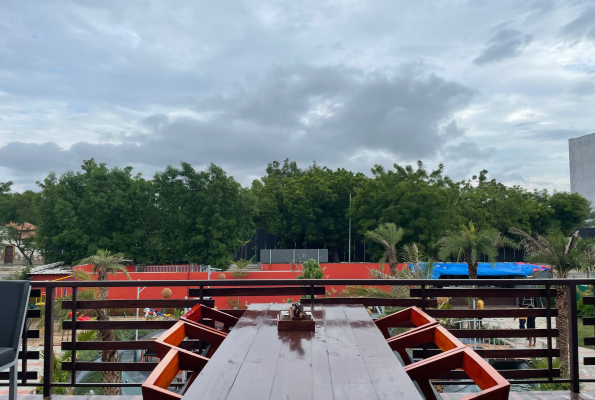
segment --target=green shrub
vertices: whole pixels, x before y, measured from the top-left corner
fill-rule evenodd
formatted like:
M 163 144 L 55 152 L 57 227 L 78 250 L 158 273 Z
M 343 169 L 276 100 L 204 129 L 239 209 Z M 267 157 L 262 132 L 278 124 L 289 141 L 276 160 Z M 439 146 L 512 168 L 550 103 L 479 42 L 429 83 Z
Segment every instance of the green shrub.
M 537 384 L 535 390 L 538 391 L 570 391 L 570 384 L 566 383 L 549 383 L 546 382 Z M 548 369 L 548 362 L 547 358 L 532 358 L 529 362 L 529 367 L 536 369 Z M 560 362 L 559 358 L 552 358 L 552 368 L 556 369 L 560 368 Z

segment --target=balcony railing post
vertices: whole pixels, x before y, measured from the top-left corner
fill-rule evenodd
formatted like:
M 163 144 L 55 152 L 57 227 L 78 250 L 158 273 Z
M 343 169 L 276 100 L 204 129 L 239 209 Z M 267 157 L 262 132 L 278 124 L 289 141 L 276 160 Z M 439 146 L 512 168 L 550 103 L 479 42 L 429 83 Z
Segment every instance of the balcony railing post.
M 44 365 L 43 388 L 43 396 L 48 397 L 52 395 L 53 361 L 53 350 L 54 328 L 54 300 L 55 288 L 51 286 L 46 287 L 45 312 L 44 348 Z
M 420 286 L 421 292 L 421 307 L 422 311 L 426 311 L 426 285 L 422 285 Z M 427 347 L 429 347 L 425 344 L 423 344 L 422 347 L 422 351 L 423 359 L 424 359 L 428 358 L 427 351 Z
M 21 365 L 22 373 L 22 378 L 21 383 L 26 384 L 27 382 L 27 367 L 28 359 L 27 355 L 28 347 L 27 341 L 28 321 L 27 313 L 26 312 L 24 322 L 24 328 L 22 334 L 22 367 Z
M 551 381 L 553 380 L 553 367 L 552 360 L 553 362 L 552 347 L 552 337 L 551 304 L 551 296 L 550 292 L 551 286 L 549 285 L 545 285 L 546 293 L 546 319 L 547 339 L 547 353 L 548 375 L 548 380 Z
M 201 305 L 204 304 L 204 286 L 201 285 L 199 288 L 200 292 L 199 293 L 200 300 L 199 300 Z
M 314 302 L 315 304 L 314 296 L 314 284 L 310 285 L 311 304 L 311 311 L 315 310 L 314 309 Z
M 77 316 L 77 294 L 78 290 L 76 288 L 72 288 L 72 304 L 73 304 L 71 312 L 72 312 L 72 324 L 71 339 L 72 345 L 71 356 L 72 364 L 71 377 L 71 381 L 72 385 L 76 385 L 76 343 L 77 337 L 76 333 L 77 326 L 76 328 Z
M 576 295 L 577 293 L 575 284 L 568 284 L 568 299 L 569 311 L 568 315 L 569 331 L 568 333 L 569 337 L 569 342 L 570 356 L 569 360 L 570 364 L 571 393 L 579 393 L 580 390 L 579 385 L 580 378 L 579 361 L 578 349 L 577 304 Z

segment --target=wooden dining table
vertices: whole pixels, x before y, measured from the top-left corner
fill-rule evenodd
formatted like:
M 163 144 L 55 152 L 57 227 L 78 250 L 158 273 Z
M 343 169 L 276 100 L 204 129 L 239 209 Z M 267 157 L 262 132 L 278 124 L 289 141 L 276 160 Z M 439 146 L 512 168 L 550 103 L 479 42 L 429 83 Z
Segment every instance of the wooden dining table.
M 312 313 L 315 320 L 315 331 L 278 331 L 276 318 L 280 312 L 289 310 L 290 304 L 251 304 L 184 395 L 182 400 L 212 400 L 315 399 L 399 399 L 416 400 L 422 398 L 363 305 L 316 305 Z M 304 306 L 304 311 L 310 311 L 310 306 Z

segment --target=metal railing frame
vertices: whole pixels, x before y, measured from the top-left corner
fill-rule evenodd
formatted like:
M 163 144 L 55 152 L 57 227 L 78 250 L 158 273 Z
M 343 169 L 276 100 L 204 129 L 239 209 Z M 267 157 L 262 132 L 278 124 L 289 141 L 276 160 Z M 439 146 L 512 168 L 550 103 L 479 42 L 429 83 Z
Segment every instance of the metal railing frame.
M 576 285 L 595 285 L 595 279 L 531 279 L 530 284 L 545 287 L 547 294 L 546 306 L 548 365 L 549 375 L 547 379 L 509 379 L 510 384 L 569 383 L 572 393 L 578 393 L 580 383 L 595 382 L 595 379 L 581 379 L 580 374 L 578 348 Z M 427 288 L 437 286 L 441 287 L 456 286 L 468 288 L 474 286 L 501 286 L 504 280 L 488 279 L 471 280 L 467 279 L 430 280 L 420 279 L 389 279 L 380 281 L 376 279 L 327 279 L 321 280 L 309 279 L 291 279 L 257 280 L 237 279 L 239 280 L 202 280 L 180 281 L 141 281 L 140 285 L 147 287 L 186 287 L 198 288 L 200 295 L 197 300 L 202 304 L 205 299 L 203 293 L 204 287 L 252 287 L 283 286 L 310 287 L 310 293 L 314 294 L 314 287 L 335 285 L 356 286 L 419 286 L 421 290 L 421 308 L 425 311 L 428 298 L 426 294 Z M 44 397 L 51 395 L 53 387 L 139 387 L 138 383 L 121 383 L 113 384 L 76 382 L 76 333 L 77 329 L 76 312 L 77 288 L 115 287 L 138 287 L 140 282 L 133 281 L 36 281 L 31 283 L 33 288 L 46 288 L 44 343 L 44 354 L 50 354 L 53 350 L 54 326 L 53 322 L 55 317 L 54 302 L 57 288 L 73 288 L 72 337 L 72 377 L 69 383 L 52 382 L 52 373 L 46 373 L 53 370 L 53 357 L 44 357 L 43 390 Z M 568 286 L 569 347 L 570 377 L 554 378 L 552 372 L 552 353 L 551 320 L 552 316 L 550 302 L 551 298 L 549 290 L 553 286 Z M 525 285 L 529 282 L 523 279 L 511 279 L 505 281 L 507 288 Z M 472 381 L 436 381 L 435 384 L 471 384 Z M 23 379 L 19 386 L 39 386 L 39 383 L 28 382 L 23 374 Z M 26 360 L 22 361 L 26 372 Z M 312 294 L 311 299 L 313 305 L 315 300 Z

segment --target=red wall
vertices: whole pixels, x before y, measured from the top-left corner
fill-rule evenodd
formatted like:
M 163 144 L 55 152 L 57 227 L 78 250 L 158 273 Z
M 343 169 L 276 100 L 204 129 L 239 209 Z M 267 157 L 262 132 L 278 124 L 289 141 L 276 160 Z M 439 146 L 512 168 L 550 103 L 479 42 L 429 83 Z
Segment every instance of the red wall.
M 322 265 L 326 279 L 364 279 L 369 278 L 369 269 L 379 269 L 379 263 L 329 263 Z M 263 271 L 249 271 L 246 276 L 241 278 L 234 278 L 230 272 L 212 272 L 210 280 L 218 280 L 219 275 L 224 274 L 228 280 L 249 279 L 295 279 L 299 271 L 291 272 L 289 264 L 262 264 Z M 174 280 L 178 281 L 197 280 L 208 280 L 207 272 L 133 272 L 135 267 L 131 265 L 128 269 L 132 281 L 142 280 L 163 281 Z M 236 296 L 232 298 L 238 300 L 241 309 L 252 303 L 285 302 L 289 299 L 297 300 L 299 296 Z M 109 299 L 137 299 L 137 287 L 111 287 L 109 291 Z M 139 295 L 139 299 L 160 299 L 162 289 L 168 286 L 165 282 L 163 287 L 146 287 Z M 172 291 L 171 299 L 184 299 L 188 294 L 188 286 L 169 286 Z M 215 302 L 216 307 L 223 309 L 231 307 L 227 297 L 216 297 Z M 32 281 L 53 280 L 66 275 L 33 275 Z M 327 286 L 325 290 L 335 296 L 343 290 L 346 286 Z M 128 280 L 122 272 L 115 275 L 109 275 L 108 280 Z M 92 265 L 74 267 L 88 272 L 92 271 Z M 61 288 L 56 294 L 59 296 L 65 291 Z

